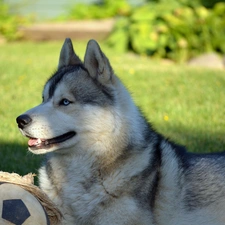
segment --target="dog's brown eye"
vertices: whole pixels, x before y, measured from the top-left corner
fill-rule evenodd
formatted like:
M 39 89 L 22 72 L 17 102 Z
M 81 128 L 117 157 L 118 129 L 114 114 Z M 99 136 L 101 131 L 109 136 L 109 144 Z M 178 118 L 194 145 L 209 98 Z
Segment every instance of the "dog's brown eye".
M 71 102 L 67 99 L 62 99 L 59 104 L 60 105 L 66 106 L 70 104 Z

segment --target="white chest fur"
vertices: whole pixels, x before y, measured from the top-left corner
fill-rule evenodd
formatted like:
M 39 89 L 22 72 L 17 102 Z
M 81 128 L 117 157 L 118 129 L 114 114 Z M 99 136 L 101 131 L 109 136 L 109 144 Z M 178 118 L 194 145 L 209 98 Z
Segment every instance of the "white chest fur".
M 150 213 L 140 208 L 138 204 L 131 194 L 129 186 L 130 178 L 127 173 L 131 170 L 128 168 L 118 169 L 104 179 L 101 176 L 100 171 L 93 167 L 92 161 L 79 157 L 74 157 L 74 158 L 63 162 L 57 158 L 53 158 L 47 163 L 47 167 L 42 167 L 40 170 L 40 186 L 59 207 L 60 207 L 65 219 L 64 224 L 108 224 L 151 224 L 151 218 Z M 141 168 L 137 168 L 136 173 L 145 166 L 142 163 Z M 128 167 L 133 166 L 130 162 Z

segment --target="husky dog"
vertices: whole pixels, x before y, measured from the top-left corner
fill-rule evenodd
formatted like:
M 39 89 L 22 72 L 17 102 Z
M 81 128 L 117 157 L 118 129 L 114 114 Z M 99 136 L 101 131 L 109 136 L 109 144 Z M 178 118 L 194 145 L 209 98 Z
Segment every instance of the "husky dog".
M 46 154 L 46 159 L 39 171 L 39 180 L 40 186 L 60 209 L 63 215 L 63 224 L 72 225 L 115 225 L 225 225 L 225 156 L 221 154 L 212 154 L 200 155 L 188 153 L 184 148 L 169 141 L 153 130 L 134 103 L 125 87 L 114 73 L 109 61 L 101 50 L 97 42 L 93 40 L 89 41 L 83 63 L 74 52 L 71 40 L 66 38 L 60 54 L 58 69 L 50 78 L 44 86 L 42 103 L 21 115 L 17 119 L 18 126 L 24 136 L 28 137 L 29 150 L 35 154 Z

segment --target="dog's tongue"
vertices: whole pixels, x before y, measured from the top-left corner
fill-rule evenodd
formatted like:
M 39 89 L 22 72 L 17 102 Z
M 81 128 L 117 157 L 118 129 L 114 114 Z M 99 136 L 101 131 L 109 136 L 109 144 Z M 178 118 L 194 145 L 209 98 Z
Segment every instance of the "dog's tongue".
M 36 139 L 31 138 L 30 140 L 29 138 L 28 145 L 31 146 L 35 146 L 41 143 L 42 142 L 40 138 Z

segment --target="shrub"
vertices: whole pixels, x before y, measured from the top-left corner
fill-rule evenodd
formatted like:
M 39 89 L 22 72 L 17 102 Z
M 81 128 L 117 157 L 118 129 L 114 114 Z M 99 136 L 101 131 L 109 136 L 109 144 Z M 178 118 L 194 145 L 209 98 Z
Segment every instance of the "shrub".
M 221 2 L 223 1 L 221 0 L 200 0 L 200 3 L 204 6 L 208 8 L 213 8 L 216 3 Z
M 28 22 L 28 19 L 14 15 L 10 14 L 8 5 L 3 3 L 3 0 L 0 0 L 0 35 L 4 36 L 6 39 L 10 41 L 18 39 L 22 37 L 22 35 L 18 30 L 18 28 L 19 26 Z
M 131 7 L 126 0 L 114 1 L 116 0 L 103 0 L 102 3 L 91 4 L 87 5 L 88 4 L 80 3 L 75 5 L 70 9 L 68 14 L 67 19 L 97 19 L 108 18 L 113 17 L 118 15 L 125 16 L 129 15 L 130 11 L 131 11 Z
M 225 54 L 225 44 L 224 40 L 225 32 L 225 3 L 221 2 L 216 4 L 212 9 L 208 9 L 197 2 L 193 2 L 186 0 L 170 0 L 169 2 L 165 0 L 162 0 L 158 2 L 151 2 L 141 7 L 137 8 L 131 13 L 129 17 L 122 17 L 117 23 L 112 33 L 107 41 L 109 45 L 114 47 L 119 51 L 131 50 L 139 54 L 150 55 L 165 58 L 169 58 L 176 61 L 184 61 L 196 55 L 209 51 L 215 51 Z

